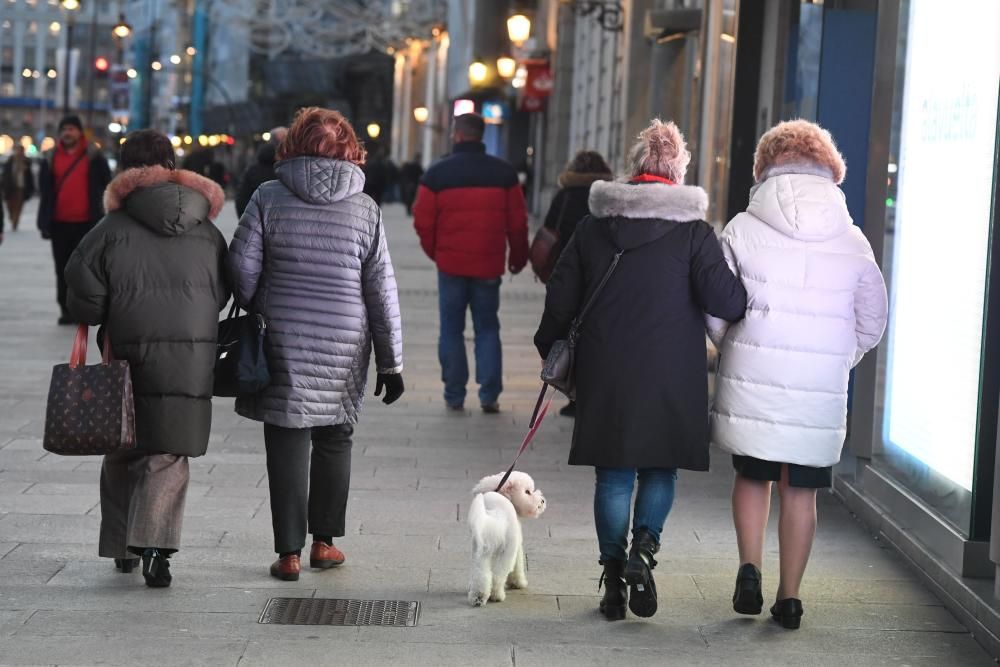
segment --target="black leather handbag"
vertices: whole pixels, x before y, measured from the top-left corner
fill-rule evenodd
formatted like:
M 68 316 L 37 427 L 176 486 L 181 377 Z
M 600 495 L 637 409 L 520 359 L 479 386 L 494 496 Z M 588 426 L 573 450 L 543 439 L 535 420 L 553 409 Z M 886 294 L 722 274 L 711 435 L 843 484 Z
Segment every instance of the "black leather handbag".
M 586 316 L 613 273 L 625 250 L 618 250 L 613 259 L 609 268 L 579 314 L 572 323 L 566 339 L 557 340 L 552 346 L 545 360 L 541 374 L 541 378 L 544 383 L 557 389 L 571 399 L 575 399 L 575 351 L 580 329 Z
M 239 306 L 234 302 L 226 319 L 219 323 L 213 395 L 221 397 L 232 397 L 257 394 L 270 384 L 270 376 L 264 351 L 264 347 L 267 325 L 262 315 L 251 313 L 239 315 Z

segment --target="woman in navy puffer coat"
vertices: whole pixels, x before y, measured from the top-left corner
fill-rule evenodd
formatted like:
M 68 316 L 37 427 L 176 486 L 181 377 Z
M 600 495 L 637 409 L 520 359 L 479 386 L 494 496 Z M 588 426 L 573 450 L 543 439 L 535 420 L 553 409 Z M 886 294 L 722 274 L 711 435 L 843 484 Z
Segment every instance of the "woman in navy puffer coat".
M 378 206 L 363 192 L 365 153 L 349 123 L 338 112 L 313 107 L 301 111 L 278 150 L 277 179 L 258 187 L 243 215 L 230 248 L 229 269 L 238 303 L 247 309 L 262 314 L 268 325 L 265 349 L 272 383 L 257 395 L 237 398 L 237 413 L 263 423 L 276 552 L 281 556 L 271 567 L 271 575 L 286 581 L 297 580 L 307 527 L 314 539 L 310 556 L 311 567 L 326 568 L 342 564 L 345 555 L 332 545 L 332 538 L 343 536 L 350 475 L 351 437 L 361 409 L 372 346 L 375 353 L 378 378 L 375 395 L 386 389 L 384 403 L 393 403 L 402 393 L 402 342 L 397 287 Z

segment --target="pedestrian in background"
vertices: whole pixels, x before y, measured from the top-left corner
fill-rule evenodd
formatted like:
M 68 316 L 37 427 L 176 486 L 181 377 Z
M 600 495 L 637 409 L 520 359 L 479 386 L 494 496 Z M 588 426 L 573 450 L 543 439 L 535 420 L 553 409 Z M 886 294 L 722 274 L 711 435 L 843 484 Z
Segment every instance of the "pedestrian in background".
M 553 257 L 558 258 L 576 229 L 577 224 L 590 214 L 589 197 L 591 186 L 594 182 L 612 180 L 613 176 L 610 168 L 600 153 L 593 151 L 580 151 L 574 156 L 558 179 L 559 189 L 553 198 L 545 218 L 543 225 L 556 233 L 558 237 L 558 241 L 551 251 Z M 562 416 L 575 417 L 576 403 L 572 400 L 559 411 Z
M 403 394 L 401 325 L 396 282 L 379 209 L 363 191 L 365 153 L 348 121 L 336 111 L 312 107 L 300 111 L 277 152 L 276 180 L 262 184 L 253 195 L 231 243 L 229 270 L 237 300 L 242 307 L 262 315 L 267 323 L 265 350 L 272 383 L 257 395 L 237 398 L 236 411 L 245 417 L 263 422 L 275 550 L 280 558 L 271 565 L 270 575 L 285 581 L 298 580 L 306 532 L 313 534 L 310 567 L 325 569 L 342 564 L 346 557 L 332 542 L 343 535 L 350 482 L 352 434 L 361 412 L 371 350 L 374 345 L 377 372 L 376 397 L 385 390 L 384 403 L 392 403 Z
M 275 178 L 274 166 L 276 161 L 277 146 L 281 143 L 288 129 L 284 127 L 275 127 L 269 131 L 270 139 L 258 148 L 255 162 L 246 169 L 241 179 L 234 203 L 238 217 L 242 216 L 252 195 L 261 184 Z
M 389 164 L 384 154 L 384 149 L 378 144 L 374 144 L 371 151 L 367 156 L 363 169 L 365 179 L 364 184 L 364 193 L 374 201 L 377 206 L 381 207 L 389 186 L 390 176 Z
M 406 208 L 407 215 L 412 215 L 412 209 L 420 181 L 424 173 L 424 169 L 422 165 L 422 157 L 420 153 L 416 153 L 411 161 L 404 163 L 400 170 L 400 184 L 401 198 Z
M 221 211 L 225 196 L 216 184 L 191 172 L 174 169 L 174 147 L 165 135 L 153 130 L 141 130 L 128 135 L 120 154 L 121 173 L 109 184 L 105 200 L 109 213 L 80 243 L 67 264 L 68 312 L 73 319 L 90 325 L 103 325 L 102 336 L 109 336 L 113 357 L 129 361 L 134 391 L 136 449 L 104 456 L 100 482 L 101 514 L 99 556 L 113 558 L 121 572 L 131 572 L 140 555 L 147 586 L 168 587 L 172 580 L 167 559 L 180 548 L 182 522 L 189 479 L 189 459 L 206 453 L 212 421 L 212 393 L 218 314 L 230 297 L 224 278 L 226 241 L 211 221 Z
M 727 266 L 712 227 L 704 221 L 709 198 L 701 188 L 682 185 L 691 156 L 676 125 L 656 120 L 642 132 L 629 154 L 627 182 L 593 182 L 589 193 L 590 217 L 583 218 L 570 238 L 547 285 L 545 309 L 534 343 L 544 359 L 556 341 L 565 339 L 583 304 L 593 295 L 617 255 L 621 258 L 584 320 L 576 347 L 575 381 L 578 405 L 569 463 L 596 467 L 594 514 L 606 590 L 599 607 L 608 620 L 624 619 L 626 603 L 636 616 L 649 617 L 657 611 L 657 595 L 652 573 L 664 525 L 673 503 L 677 469 L 704 471 L 709 468 L 708 391 L 704 362 L 706 312 L 731 321 L 743 317 L 747 293 Z M 631 513 L 632 547 L 627 551 Z M 638 477 L 634 508 L 631 497 Z
M 802 120 L 778 124 L 761 138 L 755 154 L 753 187 L 748 208 L 729 223 L 720 238 L 727 260 L 744 282 L 752 307 L 743 321 L 735 325 L 709 320 L 709 330 L 721 356 L 712 415 L 712 441 L 732 456 L 736 472 L 732 499 L 740 562 L 733 602 L 735 612 L 759 615 L 763 605 L 761 574 L 764 541 L 773 482 L 777 482 L 780 501 L 779 533 L 780 577 L 771 616 L 786 628 L 798 628 L 803 611 L 799 591 L 816 531 L 816 490 L 832 486 L 832 466 L 838 462 L 846 434 L 847 394 L 850 371 L 880 340 L 887 322 L 887 290 L 867 239 L 852 222 L 840 186 L 847 168 L 828 131 Z
M 67 309 L 67 284 L 64 273 L 67 262 L 82 239 L 104 215 L 103 196 L 111 178 L 108 162 L 97 146 L 89 143 L 84 136 L 82 123 L 76 115 L 68 115 L 61 120 L 58 127 L 59 140 L 56 146 L 45 154 L 40 164 L 39 179 L 40 200 L 37 223 L 43 238 L 51 240 L 57 280 L 57 300 L 60 308 L 59 325 L 75 324 Z
M 463 411 L 469 374 L 464 335 L 467 310 L 471 310 L 475 335 L 476 379 L 480 386 L 479 399 L 483 412 L 499 413 L 498 399 L 502 389 L 502 357 L 499 316 L 501 278 L 507 269 L 517 275 L 528 261 L 528 236 L 526 207 L 523 193 L 515 169 L 504 160 L 487 155 L 483 138 L 485 127 L 484 119 L 476 114 L 465 114 L 454 119 L 453 153 L 430 167 L 421 180 L 413 210 L 414 224 L 424 251 L 437 265 L 440 315 L 439 356 L 444 384 L 444 400 L 450 410 Z
M 17 231 L 23 206 L 35 193 L 35 181 L 30 162 L 26 157 L 24 146 L 16 144 L 11 155 L 4 166 L 0 182 L 0 186 L 10 217 L 12 231 Z

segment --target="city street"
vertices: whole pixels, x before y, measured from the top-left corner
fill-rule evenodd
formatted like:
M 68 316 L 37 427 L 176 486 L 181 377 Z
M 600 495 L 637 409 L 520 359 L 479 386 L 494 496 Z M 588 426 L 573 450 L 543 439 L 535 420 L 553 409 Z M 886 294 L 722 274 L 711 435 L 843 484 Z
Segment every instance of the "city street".
M 732 612 L 730 598 L 738 561 L 728 502 L 732 472 L 728 457 L 714 451 L 712 473 L 682 473 L 655 572 L 661 607 L 656 617 L 608 624 L 597 612 L 599 567 L 591 513 L 593 470 L 566 466 L 572 422 L 553 410 L 518 468 L 532 475 L 549 502 L 545 514 L 524 524 L 529 589 L 510 592 L 505 602 L 472 609 L 466 601 L 470 546 L 465 520 L 472 485 L 481 477 L 504 470 L 519 444 L 538 389 L 539 363 L 531 339 L 542 310 L 544 289 L 528 272 L 505 278 L 501 301 L 506 386 L 499 416 L 480 413 L 473 384 L 464 414 L 445 411 L 437 360 L 437 278 L 399 204 L 387 205 L 385 220 L 403 305 L 406 395 L 391 407 L 370 396 L 355 438 L 347 536 L 334 541 L 348 555 L 345 566 L 327 571 L 304 569 L 299 582 L 285 583 L 267 576 L 273 553 L 261 425 L 235 416 L 231 400 L 217 399 L 209 454 L 192 461 L 182 550 L 172 559 L 173 587 L 147 589 L 140 574 L 123 575 L 97 556 L 99 459 L 48 455 L 40 445 L 51 366 L 68 360 L 74 329 L 58 326 L 51 252 L 35 230 L 33 201 L 17 233 L 7 232 L 0 257 L 0 664 L 136 664 L 275 665 L 279 664 L 538 665 L 626 664 L 715 665 L 988 665 L 994 662 L 906 564 L 866 531 L 832 495 L 821 491 L 819 532 L 802 594 L 805 610 L 801 631 L 784 631 L 767 616 L 741 617 Z M 275 596 L 419 601 L 420 613 L 416 627 L 351 627 L 264 625 L 257 622 L 268 599 Z M 777 524 L 771 521 L 764 572 L 765 598 L 770 605 L 777 583 Z M 237 221 L 230 201 L 219 224 L 229 238 Z M 471 364 L 471 323 L 467 328 Z

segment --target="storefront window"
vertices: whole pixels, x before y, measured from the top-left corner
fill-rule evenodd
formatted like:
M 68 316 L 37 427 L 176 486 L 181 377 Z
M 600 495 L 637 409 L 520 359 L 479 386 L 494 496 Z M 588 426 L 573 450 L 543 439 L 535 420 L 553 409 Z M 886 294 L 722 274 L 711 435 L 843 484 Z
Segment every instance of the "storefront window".
M 1000 2 L 904 0 L 901 11 L 891 157 L 889 165 L 884 270 L 890 293 L 890 315 L 881 370 L 882 446 L 873 463 L 898 481 L 965 534 L 969 534 L 980 403 L 984 311 L 993 192 L 1000 64 Z

